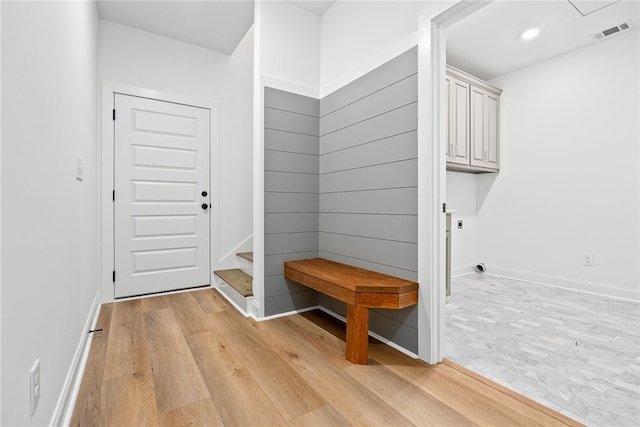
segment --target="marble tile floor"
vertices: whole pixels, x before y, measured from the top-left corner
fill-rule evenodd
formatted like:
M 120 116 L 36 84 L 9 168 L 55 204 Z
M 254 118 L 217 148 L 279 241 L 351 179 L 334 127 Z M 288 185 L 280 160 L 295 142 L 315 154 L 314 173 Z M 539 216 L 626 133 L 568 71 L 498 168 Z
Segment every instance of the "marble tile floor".
M 473 273 L 452 280 L 452 293 L 446 305 L 446 357 L 451 360 L 515 391 L 589 426 L 640 426 L 640 304 L 633 302 L 493 276 Z

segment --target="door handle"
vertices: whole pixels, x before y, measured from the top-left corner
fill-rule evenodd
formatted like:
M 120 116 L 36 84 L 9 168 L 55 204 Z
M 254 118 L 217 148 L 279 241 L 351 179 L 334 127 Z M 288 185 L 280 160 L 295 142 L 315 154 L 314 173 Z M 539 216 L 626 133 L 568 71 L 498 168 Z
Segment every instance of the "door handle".
M 207 210 L 209 207 L 210 206 L 206 203 L 203 203 L 201 206 L 203 210 Z

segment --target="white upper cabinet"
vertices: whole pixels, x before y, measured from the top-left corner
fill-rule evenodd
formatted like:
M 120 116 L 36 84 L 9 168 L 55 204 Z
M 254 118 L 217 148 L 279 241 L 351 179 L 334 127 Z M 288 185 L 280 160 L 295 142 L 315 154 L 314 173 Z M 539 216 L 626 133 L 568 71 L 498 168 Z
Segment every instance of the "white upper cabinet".
M 500 141 L 499 134 L 500 96 L 502 91 L 466 73 L 447 65 L 446 85 L 448 94 L 448 102 L 447 107 L 448 115 L 447 170 L 476 173 L 495 172 L 499 171 L 499 159 Z
M 447 162 L 464 165 L 468 165 L 470 161 L 469 144 L 470 131 L 469 130 L 469 112 L 470 88 L 469 84 L 453 77 L 447 76 L 446 80 L 448 93 L 448 131 Z

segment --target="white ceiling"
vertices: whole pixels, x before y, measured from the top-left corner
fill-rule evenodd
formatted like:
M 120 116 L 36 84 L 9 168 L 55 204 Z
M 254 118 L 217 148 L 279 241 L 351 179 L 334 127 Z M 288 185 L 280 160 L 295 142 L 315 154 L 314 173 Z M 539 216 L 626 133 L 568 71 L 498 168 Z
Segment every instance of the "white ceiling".
M 100 18 L 168 37 L 229 55 L 233 52 L 253 23 L 254 17 L 254 2 L 247 0 L 169 1 L 147 0 L 140 1 L 100 0 L 97 5 Z
M 634 31 L 637 37 L 640 24 L 640 2 L 636 0 L 604 1 L 567 0 L 545 1 L 516 1 L 496 0 L 475 13 L 446 29 L 447 51 L 447 63 L 476 76 L 486 80 L 526 66 L 593 43 L 606 43 L 608 37 L 598 41 L 593 39 L 594 34 L 626 22 L 632 23 L 632 28 L 618 34 Z M 533 27 L 541 29 L 538 38 L 528 41 L 521 39 L 521 32 Z
M 98 10 L 100 18 L 175 39 L 229 55 L 233 52 L 253 23 L 254 19 L 254 0 L 98 0 Z M 298 0 L 290 2 L 304 9 L 319 16 L 335 3 L 335 0 Z
M 318 0 L 297 0 L 299 1 L 290 0 L 291 3 L 293 3 L 306 10 L 320 16 L 330 8 L 337 0 L 316 1 Z
M 594 34 L 625 22 L 632 24 L 631 31 L 636 31 L 640 26 L 640 0 L 538 0 L 530 1 L 496 0 L 470 16 L 447 28 L 447 63 L 484 79 L 489 79 L 525 66 L 596 42 L 601 43 L 607 40 L 593 41 Z M 179 40 L 226 54 L 231 54 L 254 22 L 254 1 L 250 0 L 99 0 L 98 9 L 101 18 Z M 334 4 L 335 0 L 320 1 L 312 0 L 291 0 L 294 4 L 320 16 Z M 526 41 L 521 39 L 520 34 L 530 27 L 538 27 L 541 31 L 537 39 Z

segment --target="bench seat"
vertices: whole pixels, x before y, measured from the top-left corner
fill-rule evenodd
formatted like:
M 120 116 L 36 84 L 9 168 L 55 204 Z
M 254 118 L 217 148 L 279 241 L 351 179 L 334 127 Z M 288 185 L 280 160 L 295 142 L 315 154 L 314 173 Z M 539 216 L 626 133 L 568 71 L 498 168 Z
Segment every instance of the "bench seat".
M 376 272 L 320 258 L 299 260 L 284 262 L 284 276 L 289 279 L 346 303 L 347 307 L 347 323 L 346 358 L 353 363 L 360 364 L 367 364 L 368 356 L 368 308 L 400 309 L 417 304 L 418 298 L 418 283 Z

